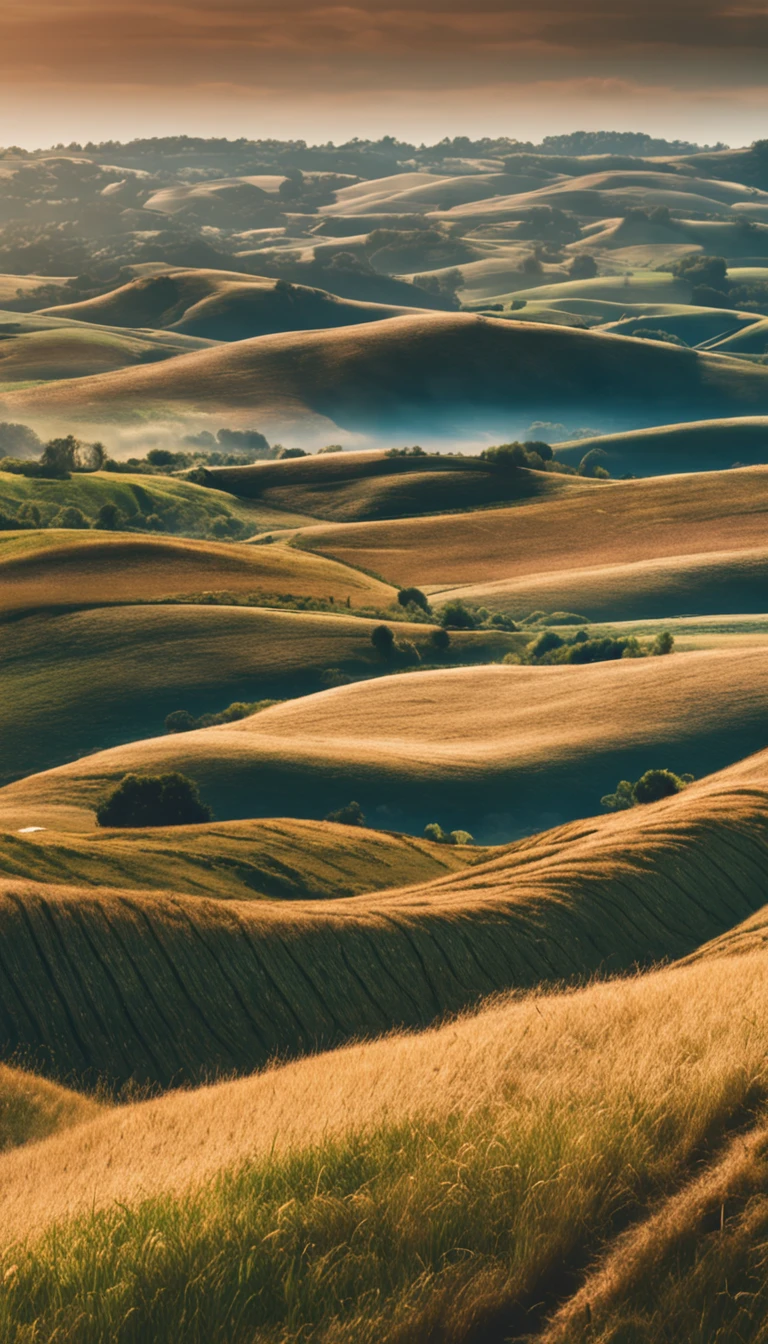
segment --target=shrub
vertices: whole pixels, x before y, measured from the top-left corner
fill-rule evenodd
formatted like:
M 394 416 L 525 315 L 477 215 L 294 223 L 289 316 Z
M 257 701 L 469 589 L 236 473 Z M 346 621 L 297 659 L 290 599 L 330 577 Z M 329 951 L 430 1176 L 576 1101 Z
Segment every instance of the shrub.
M 305 450 L 298 448 L 282 448 L 278 455 L 279 459 L 282 460 L 302 458 L 308 455 Z
M 514 632 L 518 631 L 519 627 L 512 617 L 505 613 L 497 612 L 490 616 L 489 624 L 493 628 L 502 630 L 506 632 Z
M 84 529 L 89 527 L 89 522 L 81 510 L 74 506 L 67 506 L 59 509 L 52 519 L 50 525 L 53 528 L 76 529 Z
M 100 507 L 94 525 L 97 529 L 104 530 L 119 530 L 125 521 L 124 516 L 117 506 L 117 505 L 111 502 L 107 502 Z
M 468 831 L 462 830 L 453 830 L 449 836 L 449 842 L 455 845 L 474 845 L 474 837 Z
M 389 659 L 393 656 L 395 645 L 395 639 L 392 631 L 387 625 L 380 625 L 375 627 L 371 634 L 371 643 L 379 656 L 385 659 Z
M 339 444 L 330 444 L 318 449 L 318 455 L 333 454 L 343 452 L 343 445 Z
M 427 613 L 430 613 L 430 605 L 427 598 L 423 592 L 415 587 L 401 589 L 398 593 L 398 601 L 399 605 L 406 608 L 411 605 L 417 606 Z
M 164 721 L 164 726 L 167 732 L 172 733 L 176 733 L 190 731 L 197 727 L 197 719 L 186 710 L 177 710 L 169 714 Z
M 366 826 L 366 819 L 360 805 L 355 800 L 335 811 L 330 813 L 325 817 L 324 821 L 353 826 Z
M 563 639 L 552 630 L 547 630 L 538 635 L 527 647 L 526 653 L 533 659 L 539 659 L 544 655 L 554 650 L 562 647 L 564 643 Z
M 653 643 L 651 651 L 654 656 L 664 656 L 672 652 L 674 645 L 674 638 L 669 630 L 658 633 Z
M 632 782 L 625 780 L 621 780 L 613 794 L 604 795 L 601 799 L 601 805 L 610 810 L 626 810 L 632 808 L 635 804 L 634 792 Z
M 432 631 L 430 638 L 430 642 L 433 647 L 441 653 L 445 653 L 450 646 L 451 640 L 447 629 L 441 627 Z
M 130 827 L 171 826 L 203 823 L 212 820 L 211 808 L 201 802 L 197 783 L 176 771 L 159 775 L 127 774 L 96 810 L 97 824 L 102 827 Z
M 578 470 L 578 474 L 585 477 L 607 479 L 608 473 L 602 463 L 606 456 L 603 450 L 599 449 L 592 449 L 581 459 Z
M 646 772 L 636 783 L 633 790 L 635 801 L 639 804 L 648 804 L 678 793 L 686 786 L 684 780 L 669 770 L 663 769 L 653 769 Z
M 569 270 L 569 274 L 570 278 L 576 280 L 587 279 L 591 279 L 597 276 L 598 272 L 598 267 L 595 259 L 591 254 L 583 253 L 575 256 Z
M 424 833 L 424 837 L 429 840 L 436 843 L 449 843 L 449 836 L 438 823 L 430 823 L 425 828 Z
M 338 668 L 329 668 L 320 673 L 320 681 L 323 688 L 333 688 L 353 683 L 354 678 Z
M 477 622 L 475 616 L 459 599 L 448 603 L 444 606 L 440 615 L 441 624 L 446 628 L 471 630 L 476 628 Z

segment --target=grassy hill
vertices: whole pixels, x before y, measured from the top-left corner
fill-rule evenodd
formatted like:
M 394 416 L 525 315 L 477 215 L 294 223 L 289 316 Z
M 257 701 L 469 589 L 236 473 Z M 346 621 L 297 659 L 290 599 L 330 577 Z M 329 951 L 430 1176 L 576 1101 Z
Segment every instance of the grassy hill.
M 654 429 L 632 431 L 557 444 L 556 456 L 571 465 L 578 465 L 585 453 L 597 448 L 605 454 L 604 463 L 611 474 L 659 475 L 666 472 L 722 471 L 735 465 L 751 465 L 768 461 L 768 417 L 751 416 L 664 426 Z
M 75 473 L 62 480 L 30 477 L 0 471 L 0 511 L 15 518 L 26 505 L 33 505 L 39 510 L 41 523 L 50 523 L 61 508 L 72 506 L 78 508 L 89 522 L 95 522 L 103 504 L 114 504 L 122 516 L 124 527 L 146 528 L 146 518 L 154 515 L 168 532 L 195 537 L 213 537 L 213 525 L 231 524 L 233 533 L 244 536 L 273 529 L 292 528 L 311 521 L 311 516 L 248 500 L 235 499 L 229 494 L 168 476 L 105 472 Z
M 768 548 L 758 547 L 748 549 L 670 556 L 627 563 L 558 570 L 491 582 L 483 582 L 442 590 L 431 598 L 437 610 L 445 602 L 457 600 L 520 618 L 534 612 L 577 612 L 591 621 L 673 620 L 685 616 L 718 614 L 722 617 L 764 612 L 768 571 Z
M 92 379 L 75 379 L 3 397 L 2 414 L 34 416 L 37 424 L 63 417 L 92 424 L 147 415 L 258 411 L 262 425 L 302 423 L 327 433 L 330 424 L 366 430 L 417 424 L 427 416 L 433 428 L 471 418 L 476 433 L 480 409 L 485 425 L 508 423 L 509 411 L 532 416 L 562 408 L 639 421 L 768 410 L 768 369 L 722 356 L 706 355 L 675 347 L 549 325 L 502 321 L 462 314 L 402 317 L 352 328 L 264 337 L 194 353 L 153 367 L 118 371 Z
M 141 331 L 127 332 L 105 326 L 91 326 L 81 322 L 56 321 L 29 314 L 4 313 L 0 310 L 0 385 L 19 382 L 48 381 L 97 375 L 124 367 L 157 363 L 183 353 L 209 348 L 215 343 L 169 333 L 166 338 L 162 334 Z
M 274 333 L 361 324 L 407 314 L 409 308 L 344 299 L 325 291 L 249 274 L 201 269 L 186 269 L 139 277 L 96 298 L 45 310 L 49 315 L 118 327 L 151 327 L 219 341 L 235 341 Z
M 133 1078 L 163 1084 L 222 1071 L 250 1072 L 277 1054 L 284 1058 L 405 1025 L 418 1027 L 500 989 L 574 980 L 685 954 L 754 913 L 764 901 L 763 870 L 768 836 L 764 754 L 662 803 L 532 837 L 486 861 L 415 886 L 328 902 L 215 900 L 166 892 L 36 883 L 7 877 L 0 885 L 0 919 L 5 977 L 0 985 L 4 1051 L 31 1051 L 51 1076 Z M 338 862 L 353 888 L 376 851 L 365 833 L 330 826 L 312 836 L 298 827 L 298 868 L 327 882 L 327 865 Z M 188 881 L 196 858 L 225 859 L 226 827 L 194 841 L 182 871 Z M 123 860 L 136 879 L 154 851 L 161 857 L 167 831 L 135 838 L 140 858 Z M 409 857 L 382 839 L 390 874 L 430 862 L 428 853 Z M 111 840 L 89 842 L 114 856 L 91 862 L 116 864 L 133 838 L 121 831 Z M 261 873 L 268 874 L 289 838 L 280 835 L 268 845 Z M 85 841 L 67 851 L 69 863 L 87 864 Z M 64 837 L 52 837 L 43 847 L 51 858 Z M 707 835 L 707 865 L 701 864 L 701 839 Z M 242 863 L 243 847 L 235 846 L 232 861 Z M 359 852 L 343 858 L 347 844 Z
M 345 686 L 277 706 L 235 723 L 141 741 L 104 751 L 7 785 L 0 792 L 0 825 L 11 831 L 32 826 L 78 831 L 94 829 L 94 806 L 126 772 L 178 770 L 194 778 L 219 819 L 282 815 L 320 817 L 355 798 L 379 823 L 418 834 L 429 821 L 470 830 L 482 843 L 503 840 L 592 812 L 620 778 L 637 779 L 648 767 L 665 766 L 699 775 L 723 767 L 752 749 L 768 732 L 768 717 L 761 685 L 768 669 L 768 644 L 734 651 L 728 648 L 579 666 L 480 666 L 411 673 Z
M 0 613 L 7 614 L 89 605 L 146 601 L 200 593 L 267 594 L 296 594 L 334 600 L 356 606 L 388 606 L 395 595 L 393 588 L 348 567 L 277 543 L 257 546 L 116 533 L 51 530 L 0 534 Z
M 511 473 L 481 459 L 444 456 L 392 457 L 380 452 L 350 452 L 255 464 L 247 467 L 209 468 L 208 479 L 216 490 L 226 490 L 239 498 L 256 499 L 279 510 L 295 510 L 333 521 L 352 521 L 434 513 L 536 498 L 590 487 L 592 481 L 522 469 Z
M 0 833 L 0 876 L 86 888 L 119 887 L 134 890 L 171 890 L 190 896 L 242 901 L 338 899 L 429 880 L 461 870 L 482 858 L 484 851 L 473 847 L 445 845 L 362 827 L 283 819 L 279 820 L 213 823 L 177 831 L 173 828 L 138 831 L 104 831 L 87 835 L 69 835 L 44 832 L 27 835 Z
M 181 708 L 196 716 L 220 712 L 232 703 L 287 698 L 321 690 L 323 672 L 332 668 L 351 678 L 376 677 L 406 666 L 405 658 L 384 662 L 372 647 L 370 635 L 377 622 L 350 616 L 221 605 L 118 605 L 74 611 L 46 610 L 15 621 L 0 647 L 0 734 L 6 750 L 0 764 L 0 782 L 59 764 L 93 751 L 162 733 L 165 716 Z M 527 637 L 495 631 L 456 632 L 446 654 L 431 647 L 433 627 L 402 622 L 395 627 L 399 639 L 411 640 L 426 663 L 487 662 L 523 645 Z M 239 573 L 240 582 L 262 584 L 264 574 L 244 567 Z M 162 567 L 167 551 L 157 554 L 158 570 L 148 572 L 152 582 L 168 583 Z M 40 580 L 44 600 L 51 601 L 51 586 Z M 133 580 L 144 579 L 146 571 L 139 569 Z M 105 552 L 99 563 L 109 563 L 110 551 Z
M 586 492 L 568 492 L 522 508 L 496 509 L 440 517 L 316 526 L 297 534 L 301 546 L 383 575 L 399 585 L 415 584 L 436 593 L 457 587 L 616 564 L 625 565 L 664 558 L 760 548 L 765 544 L 764 513 L 768 499 L 768 467 L 755 467 L 736 471 L 658 477 L 648 480 L 604 482 Z

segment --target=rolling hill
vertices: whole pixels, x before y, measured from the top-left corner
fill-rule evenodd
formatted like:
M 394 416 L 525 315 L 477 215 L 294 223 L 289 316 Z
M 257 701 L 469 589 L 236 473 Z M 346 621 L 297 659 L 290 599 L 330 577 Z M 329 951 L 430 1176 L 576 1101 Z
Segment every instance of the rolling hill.
M 483 459 L 445 456 L 395 457 L 376 451 L 326 454 L 243 467 L 210 468 L 207 477 L 212 487 L 230 492 L 238 498 L 259 500 L 276 509 L 302 512 L 333 521 L 351 521 L 435 513 L 538 498 L 591 487 L 591 480 L 522 469 L 510 473 Z
M 218 341 L 233 341 L 281 332 L 362 324 L 410 313 L 410 308 L 342 299 L 323 290 L 247 274 L 201 269 L 182 269 L 140 277 L 95 298 L 45 310 L 51 316 L 118 327 L 150 327 Z
M 536 1334 L 553 1342 L 587 1339 L 585 1318 L 630 1340 L 639 1317 L 645 1339 L 662 1344 L 671 1318 L 680 1339 L 695 1339 L 698 1321 L 720 1327 L 765 1319 L 758 1249 L 764 1225 L 765 956 L 753 955 L 734 967 L 675 967 L 642 979 L 504 1003 L 427 1033 L 396 1037 L 277 1068 L 262 1076 L 128 1106 L 35 1148 L 3 1156 L 6 1315 L 9 1331 L 34 1312 L 40 1331 L 70 1335 L 99 1301 L 99 1325 L 114 1334 L 129 1309 L 132 1338 L 172 1339 L 193 1314 L 201 1338 L 225 1344 L 236 1318 L 243 1333 L 290 1330 L 299 1311 L 318 1339 L 399 1341 L 442 1336 L 455 1342 Z M 285 1270 L 300 1257 L 301 1272 L 287 1296 Z M 700 1240 L 693 1266 L 691 1233 Z
M 125 367 L 157 363 L 183 353 L 209 348 L 214 343 L 179 335 L 125 330 L 40 317 L 36 314 L 0 313 L 0 383 L 45 381 L 95 375 Z
M 425 881 L 458 871 L 482 859 L 484 851 L 473 847 L 446 845 L 356 826 L 283 819 L 270 821 L 213 823 L 185 829 L 182 836 L 172 828 L 137 831 L 105 831 L 85 836 L 44 832 L 23 835 L 0 832 L 0 876 L 92 889 L 104 886 L 143 891 L 158 890 L 229 901 L 322 901 L 343 898 Z
M 355 798 L 380 824 L 418 834 L 429 821 L 468 830 L 484 843 L 508 839 L 592 812 L 620 778 L 637 778 L 646 769 L 662 765 L 699 775 L 728 765 L 768 737 L 768 713 L 761 687 L 768 668 L 768 644 L 732 652 L 729 648 L 578 666 L 481 666 L 412 673 L 344 686 L 277 706 L 235 723 L 141 741 L 100 752 L 0 788 L 0 826 L 13 831 L 36 825 L 57 830 L 87 831 L 95 828 L 94 806 L 125 773 L 178 770 L 194 779 L 220 820 L 284 814 L 317 818 Z
M 52 530 L 0 534 L 0 613 L 7 614 L 81 606 L 144 601 L 201 593 L 266 594 L 290 594 L 328 598 L 358 606 L 387 606 L 395 595 L 394 590 L 383 583 L 338 563 L 297 551 L 280 543 L 262 546 L 152 537 L 133 534 Z M 108 591 L 104 582 L 109 573 Z
M 38 423 L 59 419 L 97 423 L 141 416 L 258 412 L 261 425 L 288 424 L 328 434 L 329 425 L 368 430 L 407 424 L 412 429 L 427 417 L 433 430 L 447 424 L 508 424 L 510 411 L 535 418 L 559 408 L 614 421 L 630 416 L 634 423 L 768 410 L 768 370 L 734 359 L 587 331 L 454 314 L 395 318 L 354 328 L 264 337 L 187 355 L 161 365 L 72 380 L 2 397 L 3 414 L 33 416 Z
M 249 606 L 192 604 L 105 605 L 70 611 L 83 571 L 69 572 L 74 582 L 63 611 L 47 609 L 15 621 L 0 649 L 0 736 L 6 749 L 0 764 L 0 782 L 58 765 L 87 753 L 161 733 L 166 715 L 182 708 L 194 716 L 220 712 L 232 703 L 287 698 L 321 690 L 324 670 L 352 679 L 379 676 L 406 666 L 413 652 L 385 664 L 370 643 L 376 621 L 340 615 L 272 610 Z M 410 640 L 426 663 L 487 662 L 523 645 L 527 637 L 493 630 L 454 633 L 449 651 L 440 652 L 430 645 L 434 627 L 400 622 L 394 627 L 400 640 Z M 148 574 L 150 582 L 170 582 L 162 570 L 168 551 L 149 553 L 156 569 L 133 569 L 134 597 Z M 263 573 L 243 566 L 239 581 L 263 583 Z M 51 603 L 52 587 L 42 579 L 38 593 L 43 603 Z M 111 551 L 101 554 L 99 565 L 108 564 Z
M 655 429 L 634 431 L 557 444 L 557 458 L 576 466 L 587 452 L 597 448 L 605 456 L 601 459 L 612 475 L 628 472 L 643 476 L 674 472 L 722 471 L 737 464 L 744 466 L 768 462 L 768 416 L 722 419 L 664 426 Z
M 461 586 L 613 565 L 624 565 L 679 556 L 702 556 L 714 552 L 756 549 L 765 546 L 764 514 L 768 500 L 768 467 L 752 467 L 735 471 L 666 476 L 640 480 L 605 482 L 586 492 L 569 492 L 539 500 L 523 508 L 495 509 L 439 517 L 315 526 L 297 533 L 301 546 L 385 576 L 398 585 L 414 584 L 435 593 Z

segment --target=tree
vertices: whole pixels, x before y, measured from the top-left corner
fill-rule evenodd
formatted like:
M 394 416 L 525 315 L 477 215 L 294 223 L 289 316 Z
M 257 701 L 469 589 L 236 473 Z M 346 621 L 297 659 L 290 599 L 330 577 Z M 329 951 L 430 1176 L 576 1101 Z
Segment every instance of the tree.
M 124 516 L 116 504 L 112 502 L 106 502 L 99 508 L 96 520 L 94 526 L 100 530 L 118 530 L 125 521 Z
M 569 272 L 570 278 L 576 280 L 591 279 L 597 276 L 598 272 L 598 267 L 595 258 L 591 255 L 586 253 L 582 253 L 575 256 L 571 265 Z
M 29 427 L 23 424 L 11 422 L 0 422 L 0 456 L 10 456 L 23 459 L 36 457 L 41 451 L 43 446 L 37 434 Z
M 344 451 L 342 444 L 330 444 L 318 449 L 318 455 L 322 455 L 339 453 Z
M 614 811 L 631 809 L 635 804 L 634 792 L 632 782 L 625 780 L 620 780 L 614 793 L 606 795 L 601 798 L 601 805 L 610 810 Z
M 280 460 L 293 459 L 306 457 L 308 454 L 302 448 L 282 448 L 278 455 Z
M 371 643 L 379 656 L 385 659 L 390 659 L 394 653 L 395 643 L 394 635 L 391 629 L 387 626 L 383 624 L 375 627 L 371 633 Z
M 640 804 L 648 804 L 680 792 L 686 785 L 685 780 L 667 769 L 653 769 L 646 772 L 636 783 L 633 790 L 635 801 Z
M 193 730 L 198 726 L 195 717 L 185 710 L 176 710 L 167 715 L 164 721 L 164 726 L 167 732 L 172 733 L 184 732 Z
M 340 824 L 355 826 L 366 826 L 366 819 L 360 805 L 355 800 L 335 811 L 330 813 L 325 817 L 325 821 Z
M 674 638 L 670 631 L 662 631 L 655 638 L 651 651 L 654 656 L 665 656 L 672 652 L 674 644 Z
M 460 600 L 456 600 L 445 604 L 440 615 L 441 624 L 446 628 L 475 630 L 477 623 L 474 615 Z
M 529 657 L 534 661 L 539 659 L 546 654 L 554 650 L 562 647 L 564 643 L 563 639 L 553 630 L 545 630 L 535 639 L 528 644 L 526 652 Z
M 123 827 L 140 828 L 154 826 L 172 826 L 204 823 L 212 819 L 211 809 L 201 801 L 197 783 L 176 771 L 159 775 L 139 775 L 134 773 L 126 775 L 96 810 L 97 824 L 102 827 Z
M 70 472 L 75 470 L 75 460 L 79 442 L 71 434 L 63 438 L 52 439 L 46 444 L 40 459 L 40 471 L 41 475 L 52 477 L 66 477 Z
M 441 653 L 445 653 L 450 646 L 451 642 L 450 635 L 447 629 L 441 627 L 432 631 L 430 638 L 431 645 Z
M 52 519 L 50 525 L 52 528 L 75 529 L 87 529 L 90 523 L 81 510 L 74 506 L 67 506 L 59 509 Z
M 414 605 L 420 608 L 426 613 L 430 613 L 430 606 L 427 597 L 422 591 L 415 587 L 401 589 L 398 593 L 398 604 L 406 609 L 410 605 Z

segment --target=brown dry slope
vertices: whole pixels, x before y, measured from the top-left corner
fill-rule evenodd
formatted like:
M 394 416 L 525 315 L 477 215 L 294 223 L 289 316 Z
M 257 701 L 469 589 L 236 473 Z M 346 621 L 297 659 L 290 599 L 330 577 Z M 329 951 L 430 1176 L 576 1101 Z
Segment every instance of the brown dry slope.
M 382 574 L 398 585 L 417 584 L 442 600 L 460 595 L 523 614 L 533 609 L 570 609 L 603 618 L 764 609 L 763 583 L 768 526 L 768 467 L 754 467 L 733 471 L 604 483 L 589 491 L 538 500 L 524 509 L 494 509 L 452 516 L 314 527 L 299 532 L 300 545 Z M 585 601 L 577 601 L 583 585 Z
M 0 882 L 0 1051 L 29 1053 L 54 1076 L 137 1078 L 162 1084 L 221 1071 L 249 1072 L 275 1056 L 300 1055 L 363 1035 L 378 1035 L 396 1025 L 421 1026 L 497 991 L 586 978 L 685 954 L 755 912 L 764 901 L 764 874 L 768 842 L 767 761 L 765 753 L 657 805 L 580 823 L 532 838 L 487 861 L 420 885 L 334 901 L 221 901 L 164 892 L 39 884 L 21 879 Z M 319 827 L 313 839 L 328 860 L 345 842 L 343 828 L 332 828 L 327 847 Z M 350 844 L 364 851 L 369 841 L 365 833 L 346 832 Z M 132 838 L 140 848 L 151 835 Z M 304 835 L 307 860 L 313 842 Z
M 418 832 L 429 821 L 470 829 L 481 840 L 504 839 L 597 810 L 599 799 L 623 777 L 635 779 L 647 768 L 663 766 L 700 775 L 730 763 L 768 741 L 768 707 L 763 689 L 768 671 L 768 644 L 733 653 L 729 648 L 582 666 L 481 666 L 389 676 L 292 701 L 233 724 L 121 746 L 13 783 L 0 790 L 0 825 L 10 830 L 35 825 L 67 830 L 91 830 L 97 801 L 128 771 L 179 770 L 197 780 L 219 819 L 284 815 L 318 817 L 355 798 L 375 823 Z
M 0 612 L 7 613 L 71 606 L 142 601 L 207 592 L 229 592 L 237 594 L 290 594 L 344 601 L 350 596 L 352 605 L 386 606 L 394 595 L 393 589 L 347 566 L 312 557 L 280 543 L 260 546 L 104 533 L 51 529 L 40 532 L 5 534 L 0 539 Z
M 644 420 L 681 419 L 695 406 L 699 416 L 768 411 L 768 370 L 732 359 L 599 333 L 452 313 L 398 318 L 349 328 L 268 336 L 180 357 L 162 366 L 121 371 L 3 397 L 5 414 L 33 414 L 41 422 L 62 417 L 98 423 L 148 413 L 260 412 L 264 424 L 300 422 L 328 428 L 329 422 L 355 430 L 413 423 L 414 416 L 428 414 L 433 422 L 454 422 L 458 413 L 529 411 L 606 403 Z

